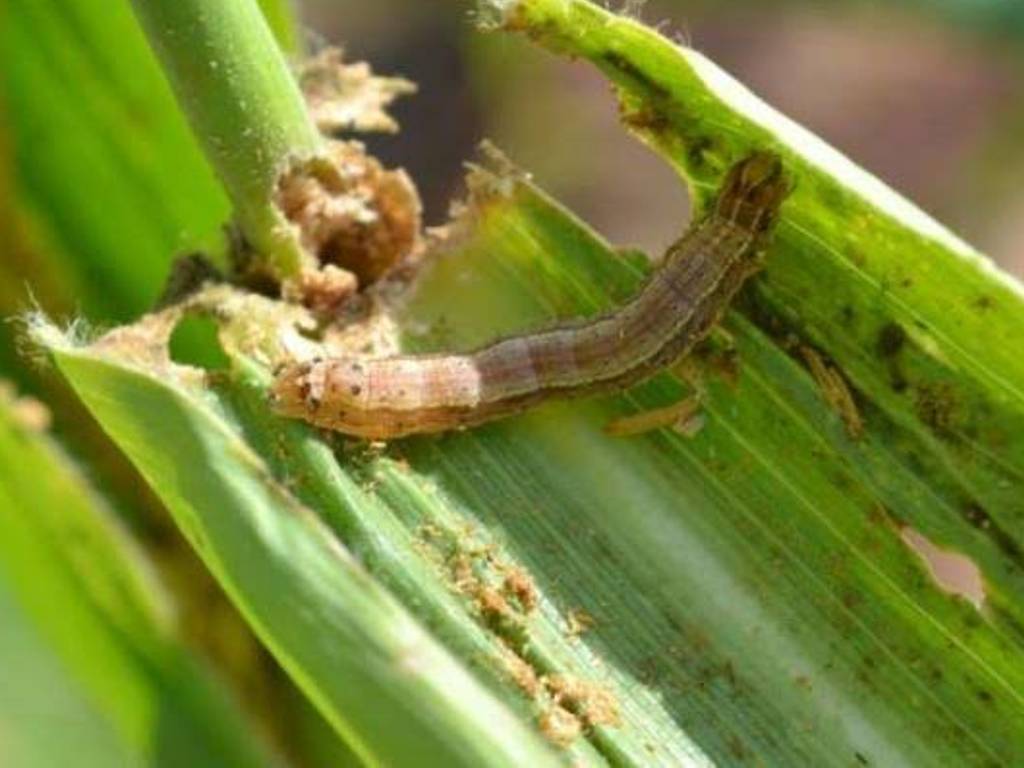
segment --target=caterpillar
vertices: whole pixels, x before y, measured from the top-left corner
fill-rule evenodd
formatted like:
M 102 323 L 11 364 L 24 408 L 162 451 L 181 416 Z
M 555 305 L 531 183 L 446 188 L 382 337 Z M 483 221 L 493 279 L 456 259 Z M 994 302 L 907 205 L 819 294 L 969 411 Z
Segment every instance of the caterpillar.
M 760 150 L 731 166 L 708 214 L 690 226 L 632 299 L 615 309 L 584 322 L 565 323 L 497 340 L 471 352 L 383 357 L 333 357 L 288 364 L 278 371 L 270 391 L 276 412 L 353 436 L 378 440 L 471 427 L 515 414 L 554 398 L 572 398 L 625 390 L 677 361 L 708 335 L 746 279 L 760 268 L 762 250 L 790 189 L 778 155 Z

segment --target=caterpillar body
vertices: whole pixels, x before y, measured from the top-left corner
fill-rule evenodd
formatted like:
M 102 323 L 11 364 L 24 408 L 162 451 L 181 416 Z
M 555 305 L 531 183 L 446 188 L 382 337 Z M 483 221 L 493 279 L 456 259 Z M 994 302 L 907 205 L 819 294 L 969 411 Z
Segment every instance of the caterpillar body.
M 668 251 L 663 262 L 632 299 L 614 310 L 584 322 L 566 323 L 498 340 L 469 353 L 382 357 L 333 357 L 287 365 L 277 374 L 271 391 L 277 412 L 358 437 L 377 440 L 470 427 L 519 412 L 554 398 L 570 398 L 625 390 L 677 361 L 708 335 L 746 279 L 760 268 L 762 251 L 789 190 L 779 157 L 771 153 L 758 151 L 732 166 L 709 213 L 691 226 Z

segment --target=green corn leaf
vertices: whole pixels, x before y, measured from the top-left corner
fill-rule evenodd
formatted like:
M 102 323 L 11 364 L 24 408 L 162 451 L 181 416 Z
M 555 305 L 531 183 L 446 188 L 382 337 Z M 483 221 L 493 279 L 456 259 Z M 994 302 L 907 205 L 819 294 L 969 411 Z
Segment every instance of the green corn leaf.
M 158 492 L 193 545 L 265 643 L 332 724 L 364 758 L 403 766 L 425 754 L 437 756 L 438 764 L 542 765 L 552 762 L 544 747 L 383 589 L 284 482 L 276 480 L 241 428 L 260 430 L 267 417 L 245 402 L 245 392 L 238 392 L 240 414 L 231 414 L 232 395 L 220 403 L 196 385 L 194 376 L 181 379 L 121 364 L 107 354 L 50 343 L 59 366 L 96 416 Z M 330 456 L 302 435 L 289 445 L 270 432 L 253 438 L 264 456 L 304 450 L 307 468 L 319 479 Z
M 276 761 L 247 730 L 237 711 L 190 652 L 176 639 L 169 604 L 137 551 L 71 462 L 25 415 L 40 413 L 38 404 L 5 400 L 0 405 L 0 580 L 5 670 L 0 705 L 4 761 L 19 766 L 66 764 L 176 764 L 242 766 L 272 766 Z

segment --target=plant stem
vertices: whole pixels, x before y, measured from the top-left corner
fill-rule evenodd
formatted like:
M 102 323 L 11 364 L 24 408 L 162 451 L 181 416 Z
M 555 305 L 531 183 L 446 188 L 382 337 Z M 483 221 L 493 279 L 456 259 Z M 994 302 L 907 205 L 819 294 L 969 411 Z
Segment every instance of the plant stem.
M 149 39 L 205 153 L 233 201 L 236 219 L 246 239 L 282 279 L 298 275 L 306 258 L 296 236 L 272 201 L 276 178 L 290 157 L 315 155 L 322 143 L 319 134 L 310 120 L 300 92 L 255 0 L 133 0 L 134 10 Z

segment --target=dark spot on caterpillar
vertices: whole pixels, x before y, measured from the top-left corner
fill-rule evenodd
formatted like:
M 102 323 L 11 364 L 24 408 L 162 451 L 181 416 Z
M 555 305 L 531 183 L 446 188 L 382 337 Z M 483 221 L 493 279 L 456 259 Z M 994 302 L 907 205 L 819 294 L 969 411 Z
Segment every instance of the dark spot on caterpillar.
M 353 396 L 357 396 L 361 393 L 362 389 L 360 385 L 355 384 L 350 387 L 350 392 Z

